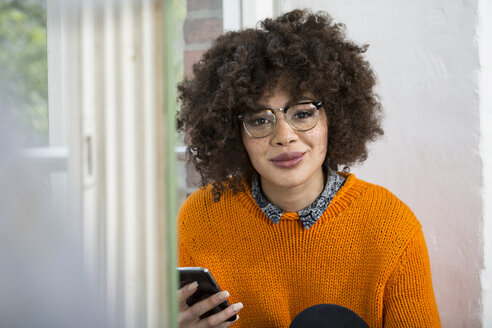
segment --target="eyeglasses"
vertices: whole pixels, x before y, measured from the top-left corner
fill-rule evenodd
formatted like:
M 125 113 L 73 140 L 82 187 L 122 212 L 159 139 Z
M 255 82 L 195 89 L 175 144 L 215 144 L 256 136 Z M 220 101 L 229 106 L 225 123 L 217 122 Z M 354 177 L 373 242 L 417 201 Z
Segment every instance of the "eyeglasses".
M 244 128 L 249 135 L 254 138 L 261 138 L 269 136 L 275 132 L 277 119 L 276 118 L 276 112 L 280 111 L 284 113 L 286 121 L 293 130 L 302 132 L 312 129 L 317 125 L 319 114 L 319 109 L 322 105 L 321 101 L 317 102 L 313 101 L 303 101 L 303 102 L 277 109 L 266 108 L 258 110 L 258 111 L 245 113 L 238 115 L 239 120 L 242 121 Z

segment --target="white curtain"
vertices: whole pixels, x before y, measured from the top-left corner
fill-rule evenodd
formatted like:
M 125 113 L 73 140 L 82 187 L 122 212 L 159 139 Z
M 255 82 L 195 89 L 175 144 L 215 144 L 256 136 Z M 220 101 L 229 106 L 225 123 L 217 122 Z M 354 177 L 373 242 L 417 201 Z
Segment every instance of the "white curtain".
M 87 274 L 107 301 L 109 314 L 117 327 L 165 327 L 169 316 L 166 243 L 167 227 L 166 220 L 165 141 L 163 99 L 163 29 L 162 0 L 93 0 L 75 1 L 57 0 L 48 2 L 49 33 L 52 41 L 49 53 L 50 63 L 57 62 L 50 74 L 50 81 L 60 89 L 50 92 L 50 103 L 60 105 L 67 116 L 69 191 L 71 212 L 76 214 L 74 221 L 82 233 Z

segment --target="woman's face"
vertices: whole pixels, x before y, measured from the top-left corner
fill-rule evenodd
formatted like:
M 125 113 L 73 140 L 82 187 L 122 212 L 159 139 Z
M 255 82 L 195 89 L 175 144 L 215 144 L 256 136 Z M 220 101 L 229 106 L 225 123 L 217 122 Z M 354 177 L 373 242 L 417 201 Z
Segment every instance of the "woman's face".
M 324 110 L 320 107 L 318 122 L 313 129 L 302 132 L 293 130 L 285 120 L 283 112 L 276 112 L 277 121 L 275 132 L 265 138 L 253 138 L 242 128 L 242 139 L 253 166 L 261 178 L 262 187 L 271 190 L 287 189 L 295 187 L 309 187 L 323 182 L 323 174 L 322 167 L 327 151 L 327 119 Z M 260 102 L 259 107 L 277 109 L 292 104 L 295 100 L 291 98 L 289 94 L 283 92 L 281 88 L 277 88 L 270 97 L 264 97 Z M 317 101 L 319 99 L 312 99 L 311 94 L 306 94 L 306 99 Z

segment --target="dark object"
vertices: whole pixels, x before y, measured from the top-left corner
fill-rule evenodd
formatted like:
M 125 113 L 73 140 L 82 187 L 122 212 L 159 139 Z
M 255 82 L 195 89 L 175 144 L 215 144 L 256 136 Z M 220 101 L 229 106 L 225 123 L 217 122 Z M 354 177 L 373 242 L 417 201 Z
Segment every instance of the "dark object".
M 307 328 L 318 327 L 341 328 L 369 328 L 365 321 L 354 312 L 342 306 L 331 304 L 321 304 L 312 306 L 304 310 L 297 315 L 291 323 L 290 328 Z
M 186 300 L 187 305 L 190 306 L 221 291 L 221 290 L 217 283 L 208 269 L 199 267 L 178 267 L 177 269 L 179 276 L 180 284 L 180 288 L 197 280 L 198 286 L 198 290 Z M 230 303 L 226 300 L 201 316 L 199 317 L 203 319 L 219 312 L 229 307 Z M 227 319 L 227 321 L 235 321 L 238 315 L 234 315 Z

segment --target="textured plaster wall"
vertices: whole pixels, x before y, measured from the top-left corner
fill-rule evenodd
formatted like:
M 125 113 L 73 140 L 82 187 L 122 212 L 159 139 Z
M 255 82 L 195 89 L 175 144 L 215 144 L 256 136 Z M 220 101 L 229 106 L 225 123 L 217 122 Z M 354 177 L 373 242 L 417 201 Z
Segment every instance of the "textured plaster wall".
M 483 231 L 482 162 L 480 146 L 481 127 L 480 121 L 479 73 L 480 67 L 477 37 L 478 21 L 478 1 L 420 0 L 416 1 L 364 0 L 286 0 L 281 2 L 281 12 L 298 7 L 327 10 L 338 22 L 346 23 L 349 36 L 356 41 L 371 44 L 367 55 L 379 79 L 378 92 L 386 112 L 384 139 L 373 145 L 369 158 L 363 166 L 351 168 L 360 177 L 388 188 L 412 208 L 422 224 L 430 254 L 434 286 L 443 327 L 480 327 L 482 323 L 482 300 L 480 276 L 483 265 Z
M 480 86 L 481 144 L 481 150 L 484 176 L 483 195 L 484 209 L 483 213 L 484 219 L 484 269 L 482 272 L 482 290 L 483 327 L 492 327 L 492 91 L 492 1 L 488 0 L 479 0 L 479 48 L 481 69 L 480 76 Z

